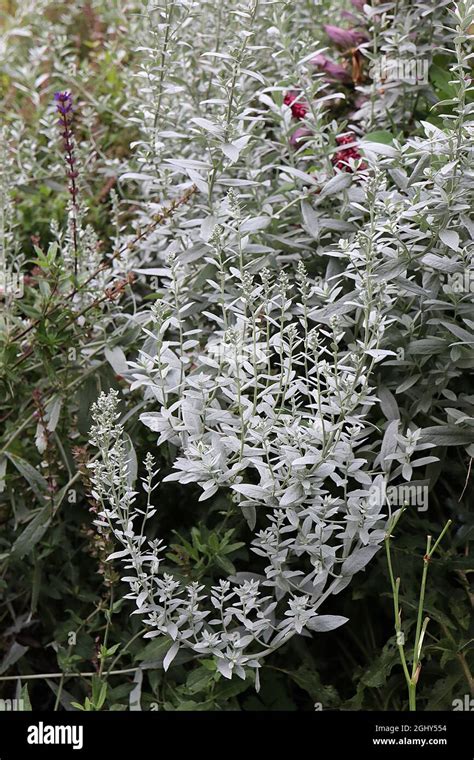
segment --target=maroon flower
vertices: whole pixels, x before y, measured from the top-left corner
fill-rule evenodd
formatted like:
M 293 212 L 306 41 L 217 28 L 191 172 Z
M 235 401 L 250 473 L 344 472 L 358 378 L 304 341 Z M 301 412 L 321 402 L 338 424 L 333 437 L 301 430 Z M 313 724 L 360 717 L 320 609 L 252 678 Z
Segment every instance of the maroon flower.
M 327 79 L 348 83 L 352 81 L 349 72 L 341 65 L 334 62 L 322 54 L 318 54 L 310 60 L 310 63 L 320 70 L 325 72 L 327 76 Z
M 336 141 L 339 146 L 345 146 L 349 145 L 352 147 L 345 147 L 335 153 L 331 160 L 334 166 L 341 171 L 349 172 L 353 172 L 354 170 L 353 166 L 349 163 L 350 159 L 354 160 L 358 160 L 362 158 L 361 154 L 358 149 L 356 143 L 357 138 L 355 134 L 349 132 L 336 137 Z M 367 165 L 364 160 L 357 169 L 362 170 L 367 170 Z
M 363 42 L 367 41 L 368 37 L 365 33 L 352 29 L 345 29 L 330 25 L 325 25 L 324 30 L 332 41 L 337 45 L 345 50 L 350 48 L 357 47 Z
M 301 93 L 293 90 L 286 93 L 283 101 L 285 105 L 290 106 L 292 114 L 294 118 L 299 120 L 303 119 L 306 115 L 308 111 L 308 105 L 306 101 L 301 99 Z
M 338 145 L 345 145 L 350 144 L 355 142 L 357 138 L 354 134 L 349 132 L 350 133 L 345 133 L 336 137 L 336 141 Z

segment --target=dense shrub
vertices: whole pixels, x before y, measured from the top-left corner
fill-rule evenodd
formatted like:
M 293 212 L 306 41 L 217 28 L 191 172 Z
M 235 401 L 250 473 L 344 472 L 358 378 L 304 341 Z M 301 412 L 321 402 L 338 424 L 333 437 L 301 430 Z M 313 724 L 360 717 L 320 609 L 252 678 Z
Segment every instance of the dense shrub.
M 0 682 L 7 696 L 16 689 L 38 709 L 312 709 L 315 702 L 329 709 L 406 709 L 404 656 L 416 674 L 420 709 L 451 709 L 453 700 L 472 690 L 469 622 L 472 611 L 469 498 L 474 439 L 474 405 L 469 383 L 473 355 L 472 155 L 472 1 L 352 3 L 269 0 L 223 3 L 170 0 L 159 4 L 92 0 L 74 6 L 45 2 L 21 3 L 5 14 L 0 82 L 3 111 L 0 188 L 3 301 L 1 315 L 0 557 L 3 631 Z M 438 536 L 450 519 L 431 565 L 426 598 L 418 592 L 428 534 Z

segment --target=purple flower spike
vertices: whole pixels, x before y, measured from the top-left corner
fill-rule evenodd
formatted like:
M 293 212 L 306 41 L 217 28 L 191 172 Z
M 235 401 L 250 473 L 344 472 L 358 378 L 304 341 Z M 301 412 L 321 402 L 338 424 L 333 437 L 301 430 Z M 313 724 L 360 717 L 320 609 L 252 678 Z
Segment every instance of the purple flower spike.
M 63 139 L 63 147 L 67 163 L 72 167 L 75 163 L 74 150 L 74 144 L 72 128 L 73 114 L 73 106 L 71 93 L 67 91 L 61 91 L 54 94 L 56 109 L 59 115 L 58 123 L 61 129 L 61 135 Z
M 71 93 L 66 91 L 64 92 L 56 92 L 54 96 L 57 111 L 59 115 L 58 123 L 63 128 L 62 135 L 65 142 L 65 151 L 72 149 L 72 145 L 69 144 L 72 136 L 71 128 L 73 117 L 73 106 Z
M 68 113 L 72 108 L 72 97 L 70 92 L 66 91 L 59 91 L 54 94 L 54 98 L 58 112 L 63 113 Z
M 56 109 L 59 115 L 58 123 L 60 127 L 60 133 L 63 140 L 63 148 L 66 165 L 66 175 L 69 181 L 69 191 L 71 198 L 73 208 L 72 221 L 72 231 L 74 251 L 74 271 L 75 277 L 77 280 L 78 248 L 77 217 L 78 201 L 78 189 L 76 183 L 78 173 L 75 168 L 76 159 L 74 152 L 74 137 L 72 129 L 73 117 L 73 105 L 72 96 L 69 91 L 59 91 L 54 94 L 54 98 Z
M 332 61 L 323 54 L 318 54 L 311 59 L 310 63 L 327 75 L 326 79 L 334 80 L 347 83 L 351 82 L 351 77 L 347 70 L 343 66 Z
M 330 25 L 325 25 L 324 30 L 332 41 L 337 45 L 346 50 L 350 48 L 359 46 L 362 42 L 367 41 L 368 37 L 363 33 L 354 29 L 345 29 Z

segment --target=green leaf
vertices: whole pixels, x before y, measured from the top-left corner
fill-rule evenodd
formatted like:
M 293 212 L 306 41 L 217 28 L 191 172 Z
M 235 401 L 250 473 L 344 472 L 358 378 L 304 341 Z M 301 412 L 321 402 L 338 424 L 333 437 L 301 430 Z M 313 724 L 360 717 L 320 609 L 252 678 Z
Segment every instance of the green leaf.
M 383 648 L 380 655 L 374 659 L 372 663 L 362 676 L 361 680 L 363 684 L 370 688 L 379 688 L 385 686 L 392 670 L 399 662 L 399 652 L 392 637 Z
M 138 661 L 163 661 L 164 656 L 169 647 L 169 639 L 166 637 L 156 637 L 147 644 L 135 658 Z
M 214 680 L 214 674 L 207 669 L 202 667 L 199 667 L 190 672 L 186 682 L 186 691 L 192 695 L 207 691 Z
M 389 131 L 383 130 L 379 130 L 368 133 L 363 139 L 372 142 L 376 142 L 389 145 L 392 144 L 395 138 Z
M 428 427 L 421 430 L 420 442 L 429 442 L 436 446 L 453 446 L 470 444 L 474 442 L 474 430 L 467 430 L 455 425 L 445 425 Z
M 32 708 L 29 696 L 28 689 L 28 685 L 26 684 L 21 688 L 20 695 L 20 699 L 24 701 L 23 702 L 24 711 L 32 711 Z
M 107 694 L 107 682 L 103 680 L 97 676 L 92 678 L 92 702 L 95 710 L 100 710 L 104 704 Z
M 240 694 L 249 688 L 249 683 L 239 678 L 235 678 L 230 681 L 221 681 L 215 691 L 215 700 L 227 700 Z
M 293 672 L 289 673 L 290 678 L 301 688 L 308 693 L 312 700 L 321 703 L 324 709 L 335 707 L 339 704 L 340 700 L 337 690 L 331 685 L 324 685 L 321 681 L 319 673 L 314 669 L 303 665 Z
M 25 555 L 30 553 L 36 544 L 41 540 L 48 528 L 51 522 L 51 512 L 49 506 L 39 511 L 30 521 L 26 527 L 18 537 L 12 547 L 12 555 L 17 559 L 22 559 Z
M 19 472 L 26 480 L 41 503 L 45 505 L 48 489 L 48 484 L 46 480 L 31 464 L 20 457 L 9 452 L 5 452 L 7 457 Z
M 429 78 L 437 94 L 440 95 L 440 99 L 448 98 L 449 99 L 456 99 L 457 91 L 456 85 L 452 83 L 453 75 L 447 68 L 443 68 L 435 63 L 433 63 L 430 68 L 429 74 Z

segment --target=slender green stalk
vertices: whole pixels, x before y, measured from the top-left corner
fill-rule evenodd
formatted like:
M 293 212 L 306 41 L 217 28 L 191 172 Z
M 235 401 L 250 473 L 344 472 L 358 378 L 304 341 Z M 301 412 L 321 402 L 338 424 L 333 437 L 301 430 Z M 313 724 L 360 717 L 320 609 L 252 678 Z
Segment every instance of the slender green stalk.
M 448 520 L 441 533 L 432 547 L 432 536 L 427 536 L 426 549 L 423 559 L 423 569 L 420 588 L 418 605 L 415 638 L 410 672 L 408 665 L 405 644 L 405 635 L 402 627 L 400 602 L 399 604 L 400 577 L 395 578 L 392 561 L 390 543 L 392 536 L 391 534 L 405 510 L 403 509 L 396 514 L 387 531 L 385 539 L 385 545 L 389 575 L 392 591 L 394 611 L 394 625 L 398 650 L 408 690 L 409 706 L 409 711 L 416 711 L 416 698 L 417 686 L 421 669 L 423 641 L 430 618 L 423 617 L 429 564 L 434 553 L 442 540 L 452 521 Z

